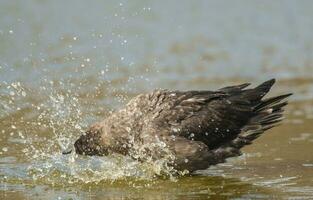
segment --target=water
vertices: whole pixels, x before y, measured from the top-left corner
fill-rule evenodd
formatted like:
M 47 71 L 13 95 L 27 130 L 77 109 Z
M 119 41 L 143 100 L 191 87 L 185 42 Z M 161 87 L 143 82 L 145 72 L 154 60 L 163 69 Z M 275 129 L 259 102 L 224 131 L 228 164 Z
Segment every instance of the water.
M 0 5 L 0 199 L 124 199 L 128 198 L 159 199 L 205 199 L 209 198 L 230 199 L 311 199 L 313 195 L 313 126 L 313 42 L 312 38 L 313 26 L 312 1 L 212 1 L 118 1 L 65 1 L 23 1 L 1 0 Z M 137 94 L 157 88 L 182 89 L 213 89 L 235 83 L 248 82 L 258 83 L 273 77 L 278 78 L 278 82 L 272 91 L 271 95 L 294 92 L 286 111 L 286 118 L 281 126 L 268 131 L 251 145 L 244 148 L 244 155 L 231 159 L 226 163 L 198 172 L 192 176 L 172 177 L 170 168 L 164 168 L 164 162 L 141 163 L 119 156 L 85 158 L 72 155 L 65 156 L 60 154 L 92 123 L 102 119 Z

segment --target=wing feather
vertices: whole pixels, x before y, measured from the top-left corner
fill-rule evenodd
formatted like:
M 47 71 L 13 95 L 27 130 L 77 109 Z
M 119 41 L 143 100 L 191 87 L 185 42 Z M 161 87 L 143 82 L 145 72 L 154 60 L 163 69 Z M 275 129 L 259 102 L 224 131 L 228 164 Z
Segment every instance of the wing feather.
M 158 125 L 157 129 L 161 132 L 166 132 L 173 135 L 182 136 L 191 140 L 200 141 L 207 145 L 211 149 L 216 148 L 223 144 L 236 138 L 241 131 L 242 128 L 248 123 L 250 119 L 256 115 L 255 108 L 262 103 L 261 100 L 275 82 L 275 80 L 273 79 L 265 82 L 253 89 L 244 89 L 250 84 L 244 84 L 236 86 L 225 87 L 217 91 L 208 91 L 168 92 L 163 97 L 166 102 L 171 95 L 171 105 L 163 108 L 159 113 L 158 117 L 153 122 Z

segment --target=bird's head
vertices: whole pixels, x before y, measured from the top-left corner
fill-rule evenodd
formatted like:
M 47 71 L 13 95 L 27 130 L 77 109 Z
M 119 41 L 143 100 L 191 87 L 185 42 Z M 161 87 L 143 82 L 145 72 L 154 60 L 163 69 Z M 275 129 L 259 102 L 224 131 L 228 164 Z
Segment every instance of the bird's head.
M 108 153 L 108 151 L 105 144 L 103 142 L 103 138 L 101 137 L 101 133 L 98 131 L 87 131 L 86 133 L 82 135 L 76 140 L 74 144 L 75 152 L 78 154 L 92 156 L 98 155 L 99 156 L 107 155 Z
M 107 155 L 108 153 L 108 148 L 103 137 L 102 136 L 100 129 L 98 129 L 92 128 L 86 132 L 77 139 L 74 144 L 75 151 L 76 153 L 81 155 L 96 156 L 100 156 Z M 63 154 L 69 154 L 72 152 L 72 148 L 67 150 L 63 151 Z

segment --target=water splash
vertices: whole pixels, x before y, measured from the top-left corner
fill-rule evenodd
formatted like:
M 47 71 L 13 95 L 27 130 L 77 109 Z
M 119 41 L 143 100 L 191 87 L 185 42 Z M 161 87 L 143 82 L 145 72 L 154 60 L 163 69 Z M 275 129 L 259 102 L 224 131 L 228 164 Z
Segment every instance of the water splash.
M 130 156 L 123 156 L 115 154 L 105 157 L 89 157 L 79 156 L 74 153 L 70 155 L 62 155 L 61 152 L 71 146 L 77 137 L 82 134 L 87 127 L 91 120 L 98 118 L 93 113 L 94 107 L 86 107 L 84 102 L 75 89 L 75 84 L 64 82 L 57 82 L 45 80 L 43 84 L 36 90 L 24 86 L 20 83 L 7 84 L 7 94 L 2 96 L 0 100 L 2 105 L 6 105 L 5 109 L 7 113 L 17 112 L 22 113 L 21 117 L 23 120 L 17 123 L 7 121 L 11 128 L 5 132 L 17 132 L 14 137 L 7 138 L 10 143 L 18 144 L 17 149 L 11 151 L 21 151 L 25 156 L 26 168 L 18 169 L 24 172 L 16 176 L 17 178 L 26 180 L 31 179 L 33 183 L 38 183 L 57 185 L 55 184 L 99 183 L 105 181 L 113 182 L 122 179 L 151 180 L 161 176 L 169 177 L 171 180 L 175 180 L 174 175 L 179 174 L 170 165 L 174 158 L 170 151 L 162 141 L 158 140 L 151 145 L 144 145 L 131 141 L 133 149 Z M 153 151 L 162 149 L 162 158 L 156 160 L 147 154 L 146 149 Z M 22 109 L 14 106 L 16 105 L 22 105 L 24 109 L 29 110 L 28 114 L 23 113 Z

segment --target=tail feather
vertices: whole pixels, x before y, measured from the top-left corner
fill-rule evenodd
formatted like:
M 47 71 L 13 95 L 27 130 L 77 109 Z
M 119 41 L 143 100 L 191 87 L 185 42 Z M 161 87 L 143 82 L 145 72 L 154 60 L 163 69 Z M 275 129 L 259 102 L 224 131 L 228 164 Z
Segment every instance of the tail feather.
M 253 110 L 255 114 L 250 120 L 242 129 L 240 134 L 236 138 L 220 147 L 215 150 L 215 152 L 218 156 L 219 160 L 216 163 L 224 162 L 226 158 L 241 155 L 240 149 L 244 146 L 250 144 L 263 133 L 267 130 L 272 128 L 278 125 L 282 121 L 283 117 L 283 109 L 288 103 L 286 98 L 292 95 L 291 93 L 269 98 L 262 100 L 263 96 L 267 93 L 275 82 L 275 78 L 265 82 L 253 89 L 249 89 L 244 91 L 244 98 L 249 98 L 249 100 L 257 102 Z
M 280 106 L 279 102 L 280 102 L 288 97 L 292 95 L 292 93 L 287 94 L 274 97 L 269 98 L 262 101 L 259 105 L 255 107 L 255 111 L 258 112 L 259 112 L 266 109 L 272 108 L 274 109 L 281 108 L 286 105 L 287 105 L 287 102 L 282 102 Z
M 224 87 L 218 90 L 225 92 L 236 92 L 240 91 L 245 88 L 249 86 L 251 84 L 249 83 L 245 83 L 243 84 L 232 86 L 230 86 Z
M 244 90 L 242 94 L 241 93 L 241 98 L 249 100 L 251 102 L 259 102 L 269 91 L 275 82 L 275 79 L 272 79 L 267 81 L 252 89 L 250 89 Z
M 255 90 L 267 91 L 268 92 L 272 86 L 273 86 L 276 81 L 275 79 L 271 79 L 269 80 L 264 82 L 255 88 Z
M 242 129 L 242 133 L 236 138 L 231 142 L 231 146 L 238 148 L 240 148 L 246 145 L 251 144 L 253 140 L 260 136 L 263 132 L 276 126 L 283 120 L 283 107 L 288 104 L 286 98 L 293 94 L 286 94 L 262 100 L 255 108 L 255 116 L 251 118 L 249 123 L 244 127 Z

